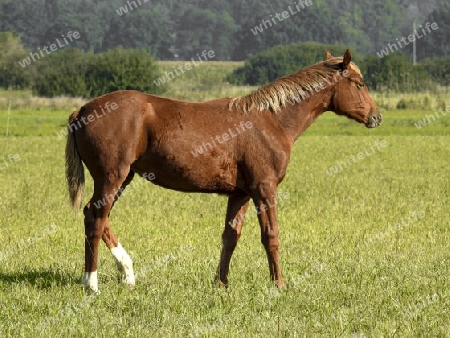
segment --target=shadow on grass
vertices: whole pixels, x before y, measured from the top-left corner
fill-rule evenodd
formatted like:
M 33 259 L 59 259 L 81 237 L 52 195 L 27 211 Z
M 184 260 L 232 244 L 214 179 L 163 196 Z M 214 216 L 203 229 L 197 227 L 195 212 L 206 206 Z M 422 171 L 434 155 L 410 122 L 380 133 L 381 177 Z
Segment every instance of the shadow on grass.
M 21 272 L 12 272 L 6 273 L 0 272 L 0 284 L 27 284 L 39 289 L 47 289 L 55 287 L 59 287 L 63 286 L 79 284 L 80 280 L 79 276 L 74 276 L 73 274 L 63 273 L 59 271 L 43 270 L 31 270 L 33 271 Z

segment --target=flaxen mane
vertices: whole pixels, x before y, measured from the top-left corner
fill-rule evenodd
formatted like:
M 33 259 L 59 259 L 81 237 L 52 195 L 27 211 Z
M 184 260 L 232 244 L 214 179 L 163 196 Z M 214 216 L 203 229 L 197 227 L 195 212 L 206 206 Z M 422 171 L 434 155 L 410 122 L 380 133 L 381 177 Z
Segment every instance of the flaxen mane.
M 229 109 L 235 108 L 242 109 L 245 113 L 255 109 L 259 111 L 269 110 L 274 113 L 278 112 L 281 108 L 289 103 L 293 104 L 307 98 L 316 91 L 323 90 L 326 86 L 335 81 L 333 78 L 339 68 L 339 64 L 343 62 L 343 57 L 335 57 L 308 67 L 290 75 L 280 78 L 269 84 L 263 86 L 245 96 L 232 98 L 229 104 Z M 361 75 L 359 68 L 351 61 L 351 68 Z

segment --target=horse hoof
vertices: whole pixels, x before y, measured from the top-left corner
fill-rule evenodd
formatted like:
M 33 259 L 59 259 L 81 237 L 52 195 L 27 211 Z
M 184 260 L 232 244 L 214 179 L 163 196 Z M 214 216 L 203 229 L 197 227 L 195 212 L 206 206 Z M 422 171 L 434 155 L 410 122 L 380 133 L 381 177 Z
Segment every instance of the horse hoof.
M 94 289 L 88 286 L 89 285 L 84 285 L 84 293 L 87 295 L 99 295 L 100 293 L 101 292 L 97 289 L 99 288 L 95 289 Z
M 88 293 L 99 293 L 98 288 L 98 280 L 97 273 L 98 272 L 95 271 L 91 272 L 85 272 L 81 282 L 84 286 L 85 292 Z
M 129 288 L 133 288 L 135 285 L 135 277 L 133 272 L 132 271 L 128 271 L 128 272 L 121 275 L 121 283 L 129 287 Z
M 213 284 L 214 287 L 218 287 L 222 289 L 224 289 L 228 288 L 228 283 L 226 283 L 218 279 L 214 279 L 212 284 Z
M 121 283 L 125 286 L 130 289 L 134 289 L 135 285 L 135 284 L 134 280 L 133 282 L 128 281 L 124 279 L 122 279 Z
M 281 280 L 282 281 L 276 281 L 276 284 L 277 288 L 278 288 L 282 290 L 286 290 L 287 288 L 287 287 L 285 282 Z

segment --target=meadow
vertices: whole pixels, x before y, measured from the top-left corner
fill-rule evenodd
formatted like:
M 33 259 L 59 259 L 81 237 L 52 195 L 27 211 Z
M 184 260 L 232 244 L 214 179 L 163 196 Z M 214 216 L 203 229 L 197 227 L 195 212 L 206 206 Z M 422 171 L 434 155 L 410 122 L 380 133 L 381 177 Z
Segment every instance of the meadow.
M 81 99 L 34 99 L 29 92 L 0 92 L 0 200 L 0 337 L 110 337 L 375 337 L 388 336 L 411 337 L 448 337 L 450 330 L 450 169 L 450 112 L 419 129 L 413 125 L 449 102 L 443 94 L 426 93 L 401 95 L 374 93 L 374 98 L 384 110 L 384 122 L 379 128 L 371 130 L 329 112 L 320 117 L 295 144 L 287 175 L 279 190 L 285 196 L 278 206 L 280 229 L 280 258 L 288 289 L 279 290 L 270 282 L 265 254 L 255 213 L 249 210 L 241 239 L 231 262 L 228 290 L 211 285 L 219 258 L 227 199 L 216 195 L 180 193 L 163 189 L 141 179 L 117 202 L 111 214 L 111 225 L 133 260 L 137 281 L 135 288 L 131 290 L 118 283 L 115 264 L 108 250 L 101 244 L 99 259 L 99 295 L 85 295 L 80 282 L 84 267 L 84 233 L 82 212 L 73 213 L 69 205 L 64 176 L 64 138 L 56 136 L 65 125 L 68 115 L 82 103 Z M 223 74 L 235 65 L 215 66 L 174 80 L 167 96 L 196 100 L 241 94 L 253 89 L 235 87 L 225 83 Z M 384 142 L 385 146 L 356 162 L 347 160 L 375 146 L 376 142 Z M 85 203 L 92 192 L 92 182 L 87 172 Z M 7 105 L 10 98 L 12 102 L 9 120 Z

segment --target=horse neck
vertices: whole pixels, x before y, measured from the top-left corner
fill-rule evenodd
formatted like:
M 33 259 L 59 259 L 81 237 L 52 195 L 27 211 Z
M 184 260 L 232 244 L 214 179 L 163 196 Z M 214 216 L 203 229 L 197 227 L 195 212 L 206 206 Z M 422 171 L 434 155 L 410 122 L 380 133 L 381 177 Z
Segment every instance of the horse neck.
M 280 125 L 286 132 L 292 140 L 293 143 L 323 112 L 330 110 L 334 87 L 329 87 L 321 91 L 311 93 L 309 98 L 300 101 L 293 104 L 289 103 L 281 109 L 281 110 L 276 116 Z

